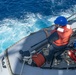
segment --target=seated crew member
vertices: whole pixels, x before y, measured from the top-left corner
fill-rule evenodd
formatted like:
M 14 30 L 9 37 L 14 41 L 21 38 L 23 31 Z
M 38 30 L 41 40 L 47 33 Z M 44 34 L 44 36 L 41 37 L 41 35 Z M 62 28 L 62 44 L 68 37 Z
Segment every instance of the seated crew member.
M 50 50 L 49 55 L 45 57 L 47 62 L 48 60 L 50 62 L 51 60 L 51 66 L 52 64 L 52 63 L 55 53 L 57 53 L 57 55 L 56 59 L 60 60 L 61 58 L 61 56 L 60 56 L 64 51 L 69 41 L 70 37 L 72 33 L 72 27 L 71 29 L 70 25 L 68 25 L 67 19 L 63 16 L 59 16 L 59 18 L 58 16 L 54 22 L 55 24 L 55 28 L 52 32 L 51 30 L 51 34 L 49 37 L 47 31 L 45 30 L 46 33 L 48 37 L 48 42 L 49 42 L 51 46 Z M 25 51 L 26 52 L 21 51 L 20 50 L 20 54 L 24 57 L 25 56 L 30 56 L 30 54 L 28 50 L 27 52 Z

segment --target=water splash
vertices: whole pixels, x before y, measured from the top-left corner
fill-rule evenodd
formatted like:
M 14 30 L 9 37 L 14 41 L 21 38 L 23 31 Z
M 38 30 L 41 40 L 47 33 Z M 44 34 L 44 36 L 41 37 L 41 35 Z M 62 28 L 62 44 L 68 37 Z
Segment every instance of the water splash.
M 48 27 L 53 24 L 53 22 L 57 16 L 61 15 L 67 17 L 74 13 L 75 12 L 76 12 L 75 8 L 76 10 L 76 5 L 74 5 L 72 9 L 73 10 L 69 9 L 65 11 L 62 11 L 58 14 L 56 16 L 54 15 L 44 16 L 39 13 L 36 14 L 32 13 L 26 13 L 28 14 L 23 16 L 25 17 L 23 19 L 11 18 L 6 18 L 0 21 L 0 48 L 1 46 L 0 51 L 0 52 L 4 51 L 6 49 L 10 46 L 12 45 L 24 37 L 28 35 L 33 32 L 35 32 L 43 28 Z
M 47 26 L 45 22 L 44 24 L 44 20 L 38 16 L 34 14 L 28 14 L 30 15 L 26 14 L 28 15 L 24 17 L 27 17 L 22 20 L 14 19 L 12 19 L 10 18 L 2 20 L 0 23 L 0 42 L 1 44 L 0 45 L 1 49 L 0 47 L 0 52 L 1 52 L 7 48 L 12 45 L 19 40 L 33 32 L 35 32 L 39 30 L 40 29 L 47 27 L 48 25 Z

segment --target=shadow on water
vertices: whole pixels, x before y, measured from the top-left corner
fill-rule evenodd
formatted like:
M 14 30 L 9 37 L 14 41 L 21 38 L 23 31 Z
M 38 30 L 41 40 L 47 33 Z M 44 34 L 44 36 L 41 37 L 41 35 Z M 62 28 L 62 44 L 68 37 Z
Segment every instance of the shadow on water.
M 4 19 L 5 18 L 9 18 L 9 17 L 21 19 L 22 18 L 28 13 L 36 13 L 34 14 L 38 13 L 42 15 L 48 16 L 51 15 L 56 15 L 61 12 L 64 11 L 64 12 L 68 9 L 72 8 L 76 3 L 76 0 L 71 1 L 73 0 L 0 0 L 0 20 Z M 70 10 L 73 12 L 73 9 Z

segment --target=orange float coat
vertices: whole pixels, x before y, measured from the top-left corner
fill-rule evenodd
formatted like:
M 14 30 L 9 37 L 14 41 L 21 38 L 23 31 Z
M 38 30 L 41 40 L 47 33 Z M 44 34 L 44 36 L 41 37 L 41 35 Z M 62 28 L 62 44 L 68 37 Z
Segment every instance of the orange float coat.
M 63 27 L 61 27 L 56 30 L 59 36 L 59 39 L 53 42 L 54 44 L 58 46 L 62 46 L 68 44 L 68 43 L 70 39 L 70 37 L 72 33 L 73 32 L 71 27 L 69 26 L 71 25 L 67 25 Z

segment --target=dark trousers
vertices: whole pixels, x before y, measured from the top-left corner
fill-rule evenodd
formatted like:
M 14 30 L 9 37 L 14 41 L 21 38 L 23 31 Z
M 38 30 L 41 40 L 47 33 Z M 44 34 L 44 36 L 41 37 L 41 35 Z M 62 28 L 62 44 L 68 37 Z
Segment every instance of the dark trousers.
M 59 60 L 61 59 L 61 54 L 66 50 L 64 49 L 68 46 L 67 45 L 61 46 L 57 46 L 53 44 L 52 44 L 50 48 L 49 55 L 46 57 L 46 61 L 53 61 L 55 55 L 56 57 L 56 59 Z

